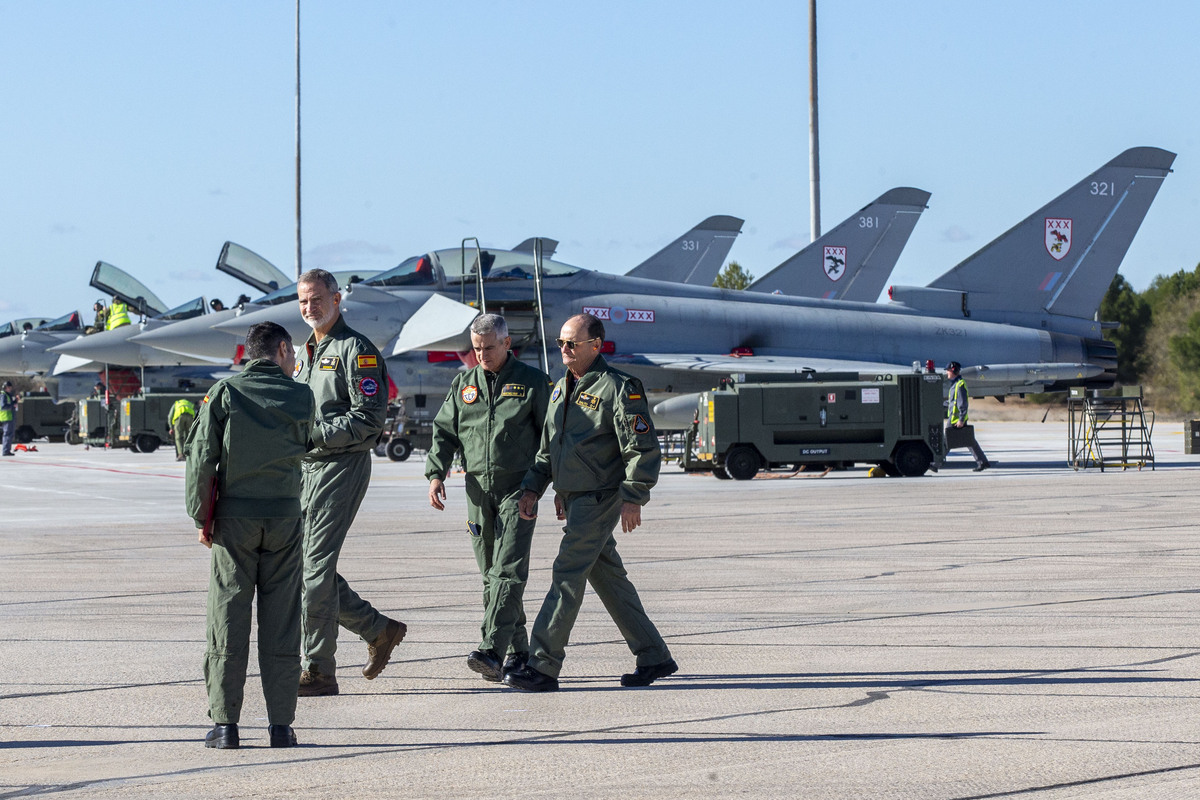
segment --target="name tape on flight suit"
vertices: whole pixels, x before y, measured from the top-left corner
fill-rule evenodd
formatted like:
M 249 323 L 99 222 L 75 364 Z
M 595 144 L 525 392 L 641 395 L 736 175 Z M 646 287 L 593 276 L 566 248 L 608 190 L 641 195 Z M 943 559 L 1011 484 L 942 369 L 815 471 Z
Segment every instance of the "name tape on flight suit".
M 576 405 L 594 410 L 599 409 L 600 398 L 597 396 L 581 392 L 576 401 Z
M 505 384 L 502 388 L 501 393 L 501 397 L 508 397 L 525 398 L 527 389 L 525 385 L 515 384 Z
M 337 356 L 327 356 L 321 358 L 318 367 L 319 370 L 324 371 L 333 371 L 337 370 L 340 363 L 340 358 Z

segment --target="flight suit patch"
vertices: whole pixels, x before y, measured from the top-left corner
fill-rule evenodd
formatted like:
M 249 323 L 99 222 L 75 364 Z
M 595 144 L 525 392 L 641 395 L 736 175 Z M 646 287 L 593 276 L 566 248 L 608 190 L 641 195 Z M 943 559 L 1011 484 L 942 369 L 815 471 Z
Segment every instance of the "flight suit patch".
M 637 434 L 644 434 L 650 432 L 650 426 L 647 420 L 642 415 L 638 414 L 633 416 L 632 427 L 633 431 Z
M 576 401 L 577 405 L 593 410 L 599 409 L 600 399 L 598 396 L 581 392 Z
M 358 369 L 378 368 L 377 357 L 374 355 L 358 355 L 356 359 L 356 365 Z
M 474 537 L 480 537 L 482 532 L 481 527 L 478 523 L 467 521 L 467 528 L 470 535 Z
M 340 363 L 340 358 L 337 356 L 327 356 L 321 358 L 318 367 L 319 370 L 324 371 L 336 371 Z
M 294 369 L 292 375 L 293 379 L 299 376 L 303 368 L 303 361 L 297 360 L 295 363 Z
M 506 384 L 502 387 L 500 395 L 503 397 L 508 397 L 525 398 L 527 389 L 526 385 L 514 384 Z
M 551 403 L 557 402 L 560 398 L 562 393 L 562 387 L 556 386 L 553 391 L 550 398 Z
M 642 399 L 643 395 L 639 393 L 630 393 L 627 399 L 634 400 Z
M 464 403 L 468 404 L 472 404 L 476 402 L 479 396 L 479 388 L 473 385 L 469 385 L 464 387 L 461 393 L 461 397 Z
M 369 377 L 363 377 L 359 384 L 359 390 L 362 395 L 369 397 L 373 396 L 378 392 L 379 386 L 378 382 L 374 379 Z

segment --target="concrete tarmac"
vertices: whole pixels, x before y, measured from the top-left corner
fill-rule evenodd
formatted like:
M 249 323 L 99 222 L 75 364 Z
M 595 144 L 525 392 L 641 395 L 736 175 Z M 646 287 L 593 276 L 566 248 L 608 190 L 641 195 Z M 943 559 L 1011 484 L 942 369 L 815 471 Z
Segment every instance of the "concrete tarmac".
M 466 668 L 465 655 L 477 645 L 481 589 L 465 526 L 462 477 L 451 478 L 447 512 L 429 509 L 422 463 L 376 460 L 371 487 L 345 548 L 339 569 L 361 595 L 410 626 L 389 667 L 373 682 L 360 677 L 366 644 L 343 631 L 339 649 L 341 696 L 299 700 L 296 750 L 270 750 L 255 658 L 251 659 L 240 751 L 214 751 L 201 745 L 209 725 L 201 667 L 209 555 L 182 510 L 183 468 L 166 448 L 148 455 L 51 444 L 0 461 L 0 798 L 50 795 L 85 798 L 641 797 L 872 798 L 1179 798 L 1200 796 L 1200 543 L 1197 538 L 1199 456 L 1184 455 L 1180 423 L 1158 425 L 1156 469 L 1074 471 L 1066 466 L 1066 424 L 981 423 L 978 438 L 997 467 L 976 475 L 967 451 L 957 451 L 939 473 L 913 479 L 869 479 L 862 468 L 821 477 L 766 477 L 740 483 L 666 469 L 637 532 L 617 536 L 627 568 L 681 670 L 646 689 L 623 689 L 618 677 L 635 663 L 597 598 L 589 593 L 569 647 L 559 693 L 525 694 L 484 682 Z M 531 622 L 544 598 L 560 532 L 545 498 L 525 603 Z

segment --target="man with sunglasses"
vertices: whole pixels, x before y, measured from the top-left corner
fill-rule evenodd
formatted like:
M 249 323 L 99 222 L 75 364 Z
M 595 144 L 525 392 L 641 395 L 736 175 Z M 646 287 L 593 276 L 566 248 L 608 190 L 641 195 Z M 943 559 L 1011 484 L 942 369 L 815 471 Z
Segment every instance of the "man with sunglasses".
M 538 454 L 524 481 L 518 509 L 525 520 L 536 517 L 538 499 L 553 480 L 557 518 L 565 521 L 564 534 L 552 573 L 552 583 L 530 634 L 531 652 L 526 666 L 504 675 L 504 684 L 526 691 L 556 691 L 570 633 L 580 609 L 586 584 L 591 584 L 637 659 L 635 672 L 621 676 L 622 686 L 645 686 L 678 670 L 666 644 L 647 615 L 617 552 L 613 531 L 619 520 L 623 532 L 631 532 L 641 525 L 641 510 L 658 478 L 661 454 L 641 382 L 609 366 L 600 354 L 604 336 L 603 324 L 591 314 L 578 314 L 564 322 L 558 343 L 567 375 L 554 387 Z
M 537 451 L 548 406 L 551 381 L 545 373 L 518 360 L 512 352 L 507 322 L 498 314 L 482 314 L 470 325 L 470 337 L 478 365 L 457 375 L 434 421 L 432 441 L 426 463 L 430 505 L 444 511 L 446 495 L 445 480 L 456 452 L 463 452 L 468 530 L 484 585 L 484 615 L 481 627 L 481 644 L 467 656 L 467 666 L 486 680 L 499 683 L 503 674 L 523 666 L 530 652 L 522 597 L 527 581 L 534 520 L 520 518 L 517 506 L 523 480 Z

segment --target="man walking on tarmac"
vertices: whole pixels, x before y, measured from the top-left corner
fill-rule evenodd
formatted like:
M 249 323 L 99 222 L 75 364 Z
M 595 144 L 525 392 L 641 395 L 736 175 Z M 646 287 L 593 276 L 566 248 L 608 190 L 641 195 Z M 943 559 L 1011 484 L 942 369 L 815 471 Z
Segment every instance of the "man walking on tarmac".
M 641 510 L 658 478 L 661 454 L 641 382 L 608 366 L 600 353 L 604 337 L 603 323 L 591 314 L 579 314 L 566 320 L 557 341 L 567 373 L 552 392 L 539 452 L 523 483 L 524 491 L 519 501 L 520 515 L 528 520 L 536 516 L 538 498 L 553 480 L 557 518 L 565 520 L 564 534 L 552 571 L 552 584 L 531 631 L 531 653 L 526 667 L 503 675 L 504 684 L 529 692 L 556 691 L 566 648 L 588 582 L 600 598 L 636 658 L 636 670 L 621 677 L 622 686 L 644 686 L 678 671 L 667 645 L 647 615 L 618 555 L 612 531 L 619 520 L 623 532 L 631 532 L 641 525 Z
M 550 379 L 545 373 L 518 360 L 510 350 L 511 342 L 506 321 L 498 314 L 485 314 L 476 318 L 470 328 L 471 343 L 479 365 L 457 375 L 434 421 L 432 443 L 425 466 L 431 507 L 444 511 L 446 477 L 456 452 L 461 450 L 466 471 L 467 528 L 483 580 L 484 611 L 479 648 L 467 655 L 467 666 L 488 681 L 499 682 L 504 674 L 525 665 L 529 649 L 522 598 L 528 575 L 530 548 L 536 520 L 520 518 L 517 507 L 522 481 L 537 452 L 550 394 Z
M 367 338 L 348 327 L 340 314 L 341 295 L 334 276 L 316 268 L 301 275 L 298 282 L 299 307 L 304 320 L 313 330 L 297 360 L 295 375 L 312 389 L 317 407 L 312 433 L 312 447 L 303 464 L 301 501 L 304 508 L 303 637 L 303 669 L 299 683 L 298 696 L 338 695 L 335 655 L 339 625 L 361 636 L 368 644 L 367 661 L 361 672 L 370 681 L 385 668 L 396 645 L 405 637 L 405 624 L 384 616 L 352 590 L 338 571 L 338 560 L 343 543 L 369 485 L 373 449 L 385 423 L 388 393 L 388 379 L 383 357 Z
M 185 446 L 189 431 L 195 419 L 196 413 L 195 405 L 189 400 L 185 398 L 180 398 L 173 403 L 168 416 L 168 428 L 173 437 L 177 454 L 176 461 L 184 461 Z
M 293 730 L 300 665 L 300 595 L 302 532 L 300 500 L 300 463 L 309 442 L 314 403 L 310 390 L 291 379 L 295 353 L 288 331 L 273 322 L 252 325 L 246 336 L 246 354 L 250 361 L 242 372 L 211 387 L 189 439 L 186 478 L 186 509 L 200 530 L 200 542 L 212 549 L 207 614 L 207 649 L 204 671 L 213 728 L 205 738 L 206 748 L 229 749 L 240 747 L 239 727 L 248 665 L 253 600 L 258 593 L 258 659 L 267 710 L 270 747 L 291 747 L 297 743 Z
M 975 472 L 983 471 L 991 466 L 975 437 L 973 426 L 968 425 L 968 392 L 965 379 L 961 377 L 961 365 L 956 361 L 950 361 L 946 368 L 946 373 L 950 386 L 947 403 L 948 427 L 946 433 L 947 450 L 958 447 L 967 446 L 971 451 L 976 463 Z

